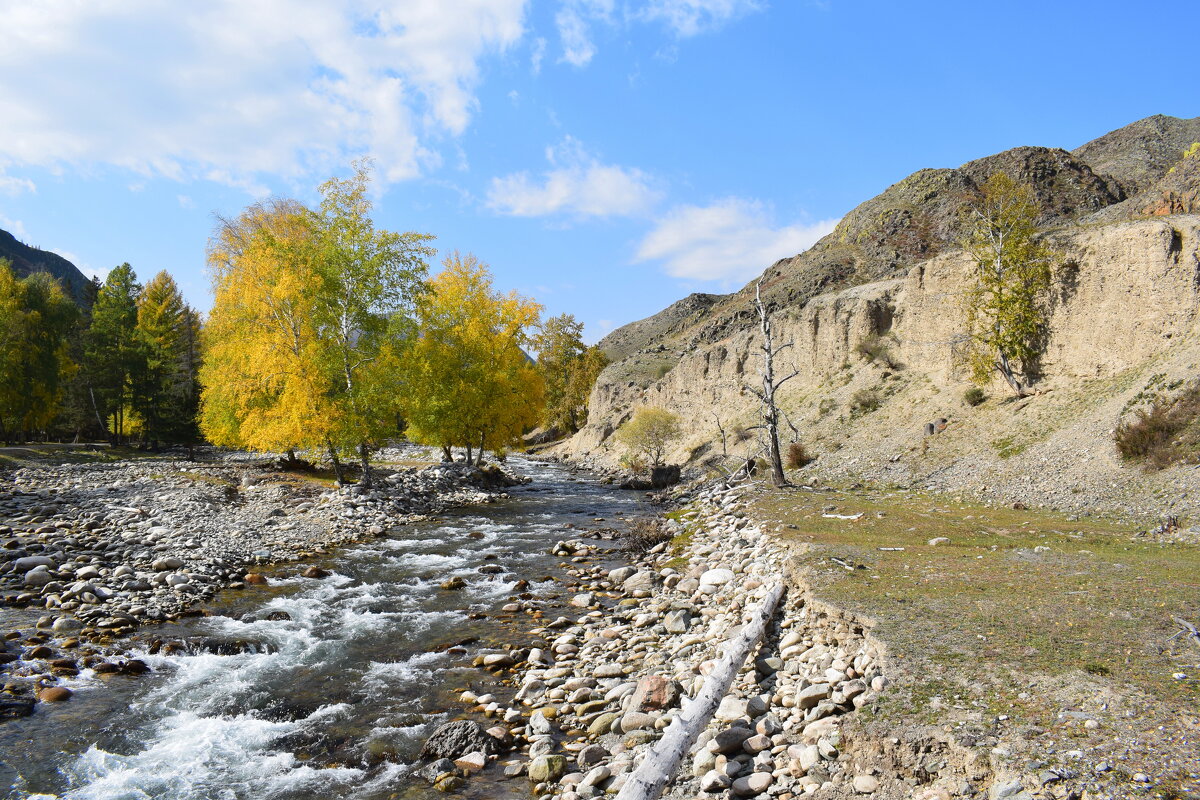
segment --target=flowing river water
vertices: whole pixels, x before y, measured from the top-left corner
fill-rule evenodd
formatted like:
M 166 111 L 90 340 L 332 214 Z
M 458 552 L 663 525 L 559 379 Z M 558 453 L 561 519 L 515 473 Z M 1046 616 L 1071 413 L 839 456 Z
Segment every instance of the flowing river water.
M 68 684 L 76 693 L 69 703 L 40 705 L 32 717 L 0 723 L 0 784 L 12 786 L 2 797 L 77 800 L 249 800 L 429 798 L 438 794 L 409 772 L 418 748 L 435 725 L 462 712 L 456 695 L 464 686 L 489 689 L 489 675 L 469 665 L 479 646 L 522 641 L 525 616 L 500 613 L 523 578 L 536 597 L 561 591 L 547 576 L 557 575 L 561 558 L 548 555 L 553 542 L 605 527 L 620 527 L 620 519 L 645 512 L 640 493 L 623 492 L 556 465 L 514 459 L 516 470 L 534 479 L 495 504 L 464 508 L 340 551 L 319 564 L 333 573 L 323 580 L 294 577 L 302 570 L 294 564 L 264 587 L 224 593 L 206 606 L 215 615 L 145 630 L 131 646 L 155 671 L 144 677 L 96 676 L 85 670 Z M 466 797 L 499 798 L 529 793 L 527 785 L 482 776 L 468 783 Z M 209 642 L 206 646 L 168 655 L 150 653 L 153 638 Z M 30 623 L 26 612 L 3 611 L 4 630 Z M 464 590 L 446 591 L 439 584 L 457 575 L 467 581 Z M 466 649 L 448 646 L 473 640 Z

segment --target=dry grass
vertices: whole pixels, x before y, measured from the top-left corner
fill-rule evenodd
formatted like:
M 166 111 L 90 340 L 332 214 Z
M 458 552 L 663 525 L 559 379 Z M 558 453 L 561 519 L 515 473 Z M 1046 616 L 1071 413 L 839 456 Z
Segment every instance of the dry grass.
M 1076 676 L 1139 689 L 1168 703 L 1195 705 L 1200 699 L 1200 674 L 1189 668 L 1187 680 L 1172 677 L 1198 655 L 1178 640 L 1165 644 L 1176 629 L 1171 616 L 1200 621 L 1200 547 L 1130 540 L 1134 530 L 1097 519 L 1072 520 L 1063 515 L 1002 509 L 954 502 L 916 492 L 862 489 L 851 491 L 769 491 L 756 498 L 755 514 L 787 540 L 809 544 L 800 558 L 821 598 L 878 621 L 876 632 L 911 673 L 956 677 L 960 683 L 992 686 L 983 702 L 1009 715 L 1023 675 Z M 840 514 L 864 513 L 859 520 L 829 519 L 821 513 L 832 504 Z M 834 555 L 863 566 L 850 572 L 829 560 Z M 946 536 L 950 542 L 931 547 L 927 541 Z

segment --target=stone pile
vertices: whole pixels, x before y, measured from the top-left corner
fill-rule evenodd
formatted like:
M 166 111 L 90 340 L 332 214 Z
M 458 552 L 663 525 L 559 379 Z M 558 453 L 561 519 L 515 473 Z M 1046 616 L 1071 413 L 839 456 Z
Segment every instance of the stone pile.
M 577 619 L 562 617 L 536 631 L 544 638 L 543 646 L 508 654 L 518 689 L 510 705 L 467 692 L 462 699 L 499 722 L 490 732 L 524 751 L 525 757 L 505 763 L 506 775 L 526 775 L 535 793 L 559 800 L 578 800 L 617 792 L 689 700 L 697 695 L 728 642 L 774 584 L 782 580 L 785 551 L 746 519 L 738 491 L 715 488 L 698 493 L 681 522 L 669 521 L 683 544 L 682 553 L 661 543 L 634 564 L 610 570 L 586 564 L 587 545 L 575 541 L 557 544 L 554 553 L 574 556 L 569 570 L 579 585 L 569 605 L 585 612 Z M 824 789 L 868 796 L 878 788 L 880 779 L 868 771 L 859 772 L 840 750 L 839 718 L 869 702 L 885 687 L 880 655 L 855 624 L 829 616 L 793 593 L 781 606 L 757 655 L 747 660 L 733 686 L 668 791 L 668 796 L 798 797 Z
M 291 561 L 326 552 L 328 548 L 382 533 L 407 521 L 457 505 L 486 502 L 496 497 L 495 488 L 520 482 L 499 469 L 450 464 L 390 473 L 368 491 L 356 486 L 327 488 L 309 482 L 282 480 L 233 455 L 201 466 L 189 462 L 149 461 L 19 468 L 3 476 L 8 491 L 0 497 L 0 596 L 7 605 L 44 607 L 49 614 L 38 624 L 61 634 L 127 631 L 142 621 L 172 619 L 221 589 L 265 581 L 251 570 L 255 565 Z

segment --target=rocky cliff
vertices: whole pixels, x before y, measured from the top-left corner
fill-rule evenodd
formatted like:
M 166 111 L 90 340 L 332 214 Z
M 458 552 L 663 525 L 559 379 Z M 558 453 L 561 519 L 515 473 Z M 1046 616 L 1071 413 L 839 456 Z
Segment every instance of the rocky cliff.
M 1182 158 L 1192 135 L 1200 139 L 1200 121 L 1155 117 L 1123 128 L 1072 152 L 1025 146 L 948 170 L 921 170 L 850 212 L 832 233 L 807 252 L 771 265 L 762 278 L 781 341 L 794 341 L 783 367 L 799 371 L 780 397 L 793 429 L 785 434 L 821 455 L 810 469 L 961 489 L 1065 506 L 1089 502 L 1112 506 L 1100 484 L 1131 472 L 1116 457 L 1110 432 L 1136 399 L 1151 396 L 1156 386 L 1191 375 L 1200 356 L 1196 314 L 1200 305 L 1200 217 L 1195 216 L 1200 157 Z M 619 455 L 609 437 L 639 405 L 667 406 L 684 417 L 686 434 L 673 457 L 694 465 L 752 452 L 756 402 L 743 386 L 758 374 L 751 284 L 733 296 L 694 296 L 653 317 L 618 330 L 600 343 L 616 358 L 594 389 L 588 425 L 563 450 L 574 456 L 611 462 Z M 956 357 L 962 330 L 961 300 L 971 266 L 957 245 L 961 207 L 992 172 L 1006 171 L 1034 186 L 1042 205 L 1046 234 L 1057 254 L 1050 336 L 1041 365 L 1040 396 L 1013 402 L 999 384 L 988 391 L 992 399 L 975 409 L 961 399 L 968 384 Z M 1053 462 L 1063 478 L 1088 463 L 1090 473 L 1065 497 L 1049 486 L 1022 489 L 1003 476 L 1045 472 Z M 870 361 L 859 354 L 858 344 L 876 335 L 891 354 Z M 1137 474 L 1150 496 L 1175 478 Z M 949 418 L 947 432 L 924 439 L 925 421 Z

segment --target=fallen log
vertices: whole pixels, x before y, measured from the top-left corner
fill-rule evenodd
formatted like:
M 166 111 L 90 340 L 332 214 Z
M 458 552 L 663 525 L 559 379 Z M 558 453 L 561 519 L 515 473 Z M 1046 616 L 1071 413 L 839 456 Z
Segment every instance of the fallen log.
M 686 704 L 682 713 L 676 717 L 636 770 L 630 775 L 617 796 L 617 800 L 655 800 L 674 776 L 681 762 L 713 716 L 751 650 L 761 639 L 783 592 L 783 584 L 776 584 L 768 592 L 761 605 L 736 638 L 727 643 L 726 654 L 709 675 L 696 698 Z

